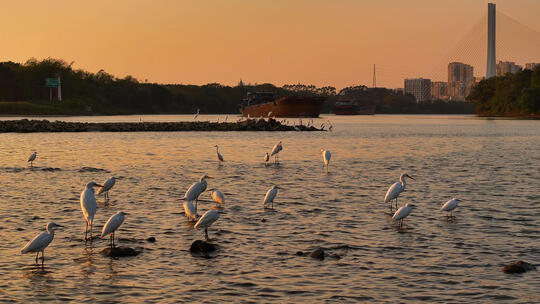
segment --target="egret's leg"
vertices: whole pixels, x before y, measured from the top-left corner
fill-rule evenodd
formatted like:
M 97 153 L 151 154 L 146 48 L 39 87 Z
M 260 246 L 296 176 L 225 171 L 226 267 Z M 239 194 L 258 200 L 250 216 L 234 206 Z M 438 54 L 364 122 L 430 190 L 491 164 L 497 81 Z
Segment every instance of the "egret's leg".
M 196 200 L 195 211 L 195 213 L 197 213 L 198 207 L 198 197 Z
M 209 240 L 208 235 L 208 228 L 205 228 L 205 236 L 207 242 Z
M 86 222 L 85 235 L 85 242 L 87 242 L 87 238 L 88 228 L 88 222 Z
M 39 250 L 36 255 L 35 261 L 36 265 L 38 262 Z
M 271 205 L 272 209 L 274 209 L 273 205 L 273 201 L 272 200 Z
M 90 225 L 90 240 L 92 243 L 93 229 L 93 222 L 91 222 Z

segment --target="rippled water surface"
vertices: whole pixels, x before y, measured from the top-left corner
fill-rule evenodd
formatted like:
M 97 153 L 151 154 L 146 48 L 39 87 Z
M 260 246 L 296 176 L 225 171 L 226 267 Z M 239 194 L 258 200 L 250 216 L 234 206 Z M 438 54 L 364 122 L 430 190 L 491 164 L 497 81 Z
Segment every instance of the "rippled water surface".
M 111 302 L 313 302 L 415 302 L 419 300 L 448 303 L 479 302 L 539 302 L 540 276 L 538 270 L 515 276 L 501 273 L 502 265 L 519 259 L 538 264 L 540 257 L 540 121 L 488 120 L 459 116 L 378 116 L 328 117 L 317 120 L 316 125 L 330 118 L 334 125 L 334 132 L 228 132 L 0 134 L 0 302 L 38 301 Z M 180 200 L 187 188 L 203 174 L 214 176 L 208 184 L 223 191 L 227 197 L 224 212 L 210 230 L 210 236 L 220 249 L 214 259 L 192 257 L 188 250 L 192 241 L 203 238 L 203 233 L 192 228 L 186 221 Z M 118 245 L 142 249 L 142 255 L 112 260 L 99 252 L 108 245 L 106 240 L 96 240 L 87 247 L 82 240 L 85 226 L 78 197 L 88 181 L 102 182 L 112 175 L 122 177 L 112 190 L 109 205 L 100 196 L 95 222 L 95 234 L 112 214 L 120 210 L 130 213 L 117 233 Z M 387 189 L 404 171 L 417 179 L 409 183 L 399 202 L 413 202 L 417 207 L 405 221 L 405 229 L 394 228 L 383 199 Z M 34 254 L 20 255 L 18 250 L 52 221 L 64 225 L 45 252 L 45 270 L 34 265 Z M 130 121 L 189 120 L 192 116 L 128 116 L 122 117 L 63 118 L 72 121 Z M 265 167 L 262 162 L 265 153 L 279 140 L 284 141 L 279 166 Z M 463 199 L 453 222 L 448 222 L 438 208 L 452 196 Z M 267 190 L 274 184 L 281 186 L 273 211 L 263 210 L 261 202 Z M 308 252 L 322 246 L 330 256 L 323 261 L 295 255 L 297 251 Z M 332 150 L 330 174 L 323 173 L 319 148 Z M 39 151 L 34 170 L 29 170 L 26 160 L 33 150 Z M 227 161 L 220 168 L 216 161 L 215 143 Z M 200 213 L 213 207 L 210 202 L 199 202 Z M 144 241 L 151 236 L 157 238 L 155 244 Z

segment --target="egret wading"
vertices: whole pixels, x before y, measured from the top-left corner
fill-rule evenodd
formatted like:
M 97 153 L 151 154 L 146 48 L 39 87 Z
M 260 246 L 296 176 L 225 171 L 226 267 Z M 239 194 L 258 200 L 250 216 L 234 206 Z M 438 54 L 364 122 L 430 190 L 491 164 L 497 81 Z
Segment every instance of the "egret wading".
M 113 176 L 106 180 L 103 184 L 103 186 L 98 189 L 97 194 L 98 195 L 104 194 L 106 200 L 109 200 L 109 190 L 114 186 L 117 179 L 117 178 Z
M 183 207 L 185 212 L 185 216 L 192 222 L 196 221 L 198 216 L 197 213 L 195 206 L 193 205 L 191 201 L 184 200 L 183 203 Z
M 94 187 L 98 186 L 99 187 L 104 187 L 92 181 L 86 185 L 86 189 L 81 192 L 80 199 L 81 208 L 86 222 L 85 237 L 85 243 L 88 239 L 87 235 L 88 233 L 88 228 L 90 225 L 90 238 L 92 238 L 92 230 L 94 217 L 97 210 L 97 204 L 94 192 Z
M 328 174 L 328 167 L 330 162 L 331 156 L 331 152 L 328 150 L 321 149 L 319 153 L 322 154 L 322 158 L 324 163 L 323 168 L 326 166 L 326 171 Z
M 264 158 L 265 164 L 266 167 L 268 164 L 269 159 L 270 161 L 270 156 L 268 152 L 266 152 L 266 154 Z
M 219 152 L 218 148 L 219 149 L 218 145 L 213 146 L 216 147 L 216 152 L 217 158 L 220 163 L 224 162 L 224 158 L 223 157 Z
M 59 225 L 53 222 L 51 222 L 46 225 L 46 230 L 35 237 L 30 241 L 20 250 L 21 254 L 37 252 L 35 262 L 38 263 L 39 252 L 43 253 L 42 254 L 42 266 L 44 262 L 44 251 L 47 246 L 51 243 L 54 238 L 55 233 L 54 228 L 59 227 L 64 227 L 61 225 Z
M 193 118 L 195 121 L 198 117 L 200 112 L 200 109 L 197 109 L 196 113 Z
M 109 234 L 111 235 L 110 240 L 110 247 L 113 248 L 114 246 L 114 240 L 115 232 L 125 220 L 125 215 L 127 215 L 127 213 L 120 211 L 110 217 L 106 223 L 103 227 L 101 235 L 101 238 L 103 238 Z
M 280 187 L 275 185 L 270 189 L 268 190 L 263 201 L 263 204 L 264 208 L 269 208 L 273 209 L 273 203 L 278 193 L 278 189 L 284 189 Z M 268 205 L 270 204 L 271 206 L 269 207 Z
M 446 211 L 447 213 L 447 217 L 453 217 L 453 215 L 452 213 L 454 209 L 458 207 L 458 202 L 460 202 L 463 200 L 456 198 L 452 198 L 452 199 L 448 201 L 442 206 L 440 210 L 442 211 Z
M 211 193 L 211 197 L 214 202 L 216 202 L 216 206 L 221 206 L 225 203 L 225 199 L 224 194 L 219 190 L 214 188 L 209 190 Z
M 280 140 L 273 148 L 271 151 L 270 156 L 274 156 L 274 162 L 275 164 L 279 164 L 278 153 L 283 149 L 282 147 L 282 143 Z
M 392 218 L 395 221 L 399 221 L 399 226 L 402 227 L 404 218 L 408 216 L 412 211 L 415 207 L 413 204 L 407 203 L 406 205 L 399 208 L 395 213 Z
M 186 192 L 184 198 L 183 196 L 182 200 L 191 201 L 195 201 L 195 211 L 197 211 L 197 207 L 198 201 L 199 196 L 205 191 L 207 187 L 207 183 L 206 179 L 214 178 L 212 177 L 207 175 L 203 175 L 200 179 L 200 181 L 192 184 Z
M 394 199 L 395 199 L 396 205 L 396 210 L 398 202 L 397 201 L 399 196 L 401 192 L 405 191 L 406 186 L 406 182 L 405 178 L 409 178 L 415 180 L 414 178 L 410 176 L 406 173 L 400 175 L 400 182 L 395 183 L 391 186 L 388 189 L 384 199 L 384 203 L 392 202 L 390 201 Z M 392 203 L 390 203 L 390 211 L 392 211 Z
M 33 162 L 36 158 L 37 156 L 37 152 L 33 152 L 29 157 L 27 162 L 30 162 L 30 167 L 33 167 Z
M 196 229 L 204 228 L 205 234 L 205 238 L 208 242 L 209 239 L 208 234 L 208 229 L 213 223 L 219 219 L 220 213 L 218 210 L 210 210 L 206 212 L 202 216 L 193 227 Z

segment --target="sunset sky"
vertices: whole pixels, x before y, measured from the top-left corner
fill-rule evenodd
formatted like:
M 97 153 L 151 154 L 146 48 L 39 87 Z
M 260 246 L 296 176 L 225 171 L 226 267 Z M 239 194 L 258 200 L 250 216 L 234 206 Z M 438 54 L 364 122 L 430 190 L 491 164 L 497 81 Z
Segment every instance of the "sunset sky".
M 448 61 L 463 53 L 470 57 L 472 52 L 484 66 L 475 67 L 475 76 L 485 75 L 484 50 L 468 51 L 458 45 L 464 39 L 485 48 L 486 43 L 470 32 L 487 13 L 487 0 L 364 0 L 304 1 L 294 0 L 280 1 L 228 0 L 218 1 L 140 0 L 90 1 L 56 0 L 52 1 L 3 1 L 0 13 L 0 61 L 23 62 L 32 57 L 39 59 L 53 57 L 76 63 L 72 66 L 94 72 L 102 69 L 118 77 L 131 75 L 143 81 L 166 83 L 202 84 L 216 82 L 228 85 L 236 85 L 240 78 L 249 83 L 300 83 L 341 87 L 356 84 L 371 85 L 373 64 L 377 64 L 377 86 L 402 87 L 404 77 L 423 77 L 444 78 Z M 497 59 L 512 60 L 520 64 L 532 61 L 539 62 L 540 0 L 494 0 L 498 10 L 533 29 L 517 38 L 527 44 L 511 43 L 515 50 L 507 44 L 498 54 Z M 516 58 L 499 58 L 500 54 L 510 57 Z

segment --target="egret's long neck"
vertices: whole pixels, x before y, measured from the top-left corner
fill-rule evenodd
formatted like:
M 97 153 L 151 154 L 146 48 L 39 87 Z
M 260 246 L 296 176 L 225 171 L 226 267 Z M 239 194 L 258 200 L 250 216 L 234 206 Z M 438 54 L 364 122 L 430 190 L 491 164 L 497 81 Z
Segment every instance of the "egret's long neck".
M 52 227 L 47 227 L 47 231 L 50 235 L 54 236 L 54 232 L 55 234 L 54 229 L 53 227 Z
M 405 188 L 406 184 L 406 180 L 404 176 L 402 176 L 400 177 L 400 181 L 402 184 L 403 188 Z

